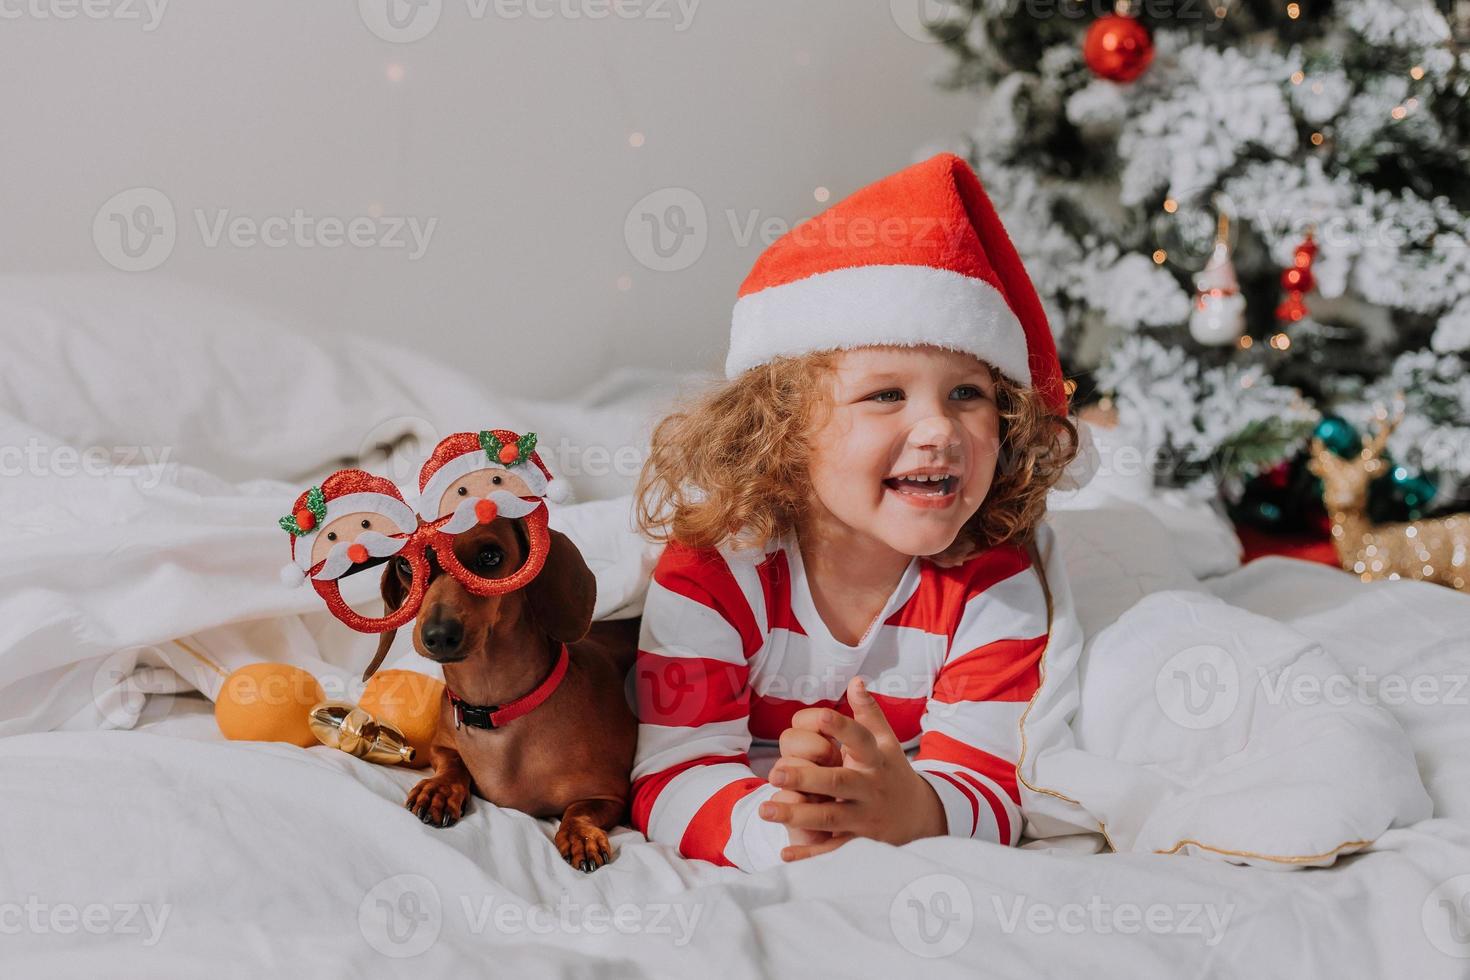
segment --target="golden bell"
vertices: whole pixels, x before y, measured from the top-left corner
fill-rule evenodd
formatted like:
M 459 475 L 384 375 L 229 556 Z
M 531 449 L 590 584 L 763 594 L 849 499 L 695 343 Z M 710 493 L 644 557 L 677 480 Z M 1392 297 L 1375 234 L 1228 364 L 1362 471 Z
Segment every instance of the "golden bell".
M 311 710 L 308 721 L 311 731 L 321 743 L 370 762 L 385 764 L 412 763 L 416 751 L 400 731 L 391 725 L 376 721 L 368 712 L 350 703 L 337 701 L 326 701 L 317 705 Z

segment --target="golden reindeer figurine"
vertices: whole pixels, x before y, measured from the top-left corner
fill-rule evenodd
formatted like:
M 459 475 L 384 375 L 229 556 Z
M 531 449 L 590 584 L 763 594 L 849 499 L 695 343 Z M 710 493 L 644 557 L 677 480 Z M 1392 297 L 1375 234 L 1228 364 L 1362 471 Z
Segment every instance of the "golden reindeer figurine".
M 1320 439 L 1312 439 L 1309 469 L 1324 481 L 1323 499 L 1332 521 L 1334 541 L 1343 569 L 1358 574 L 1364 582 L 1379 579 L 1413 579 L 1439 583 L 1464 592 L 1470 579 L 1470 514 L 1455 514 L 1446 517 L 1402 523 L 1372 524 L 1367 515 L 1368 486 L 1387 465 L 1381 457 L 1389 437 L 1403 416 L 1384 421 L 1356 458 L 1342 459 L 1327 449 Z

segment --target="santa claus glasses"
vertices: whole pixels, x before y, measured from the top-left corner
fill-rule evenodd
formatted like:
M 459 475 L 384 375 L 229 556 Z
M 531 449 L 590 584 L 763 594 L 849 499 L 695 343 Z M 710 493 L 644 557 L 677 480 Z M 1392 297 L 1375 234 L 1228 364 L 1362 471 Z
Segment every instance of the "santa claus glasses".
M 563 500 L 560 481 L 555 481 L 535 450 L 536 434 L 497 430 L 456 433 L 439 442 L 420 471 L 417 508 L 410 507 L 391 481 L 356 469 L 339 470 L 299 496 L 292 513 L 278 522 L 291 536 L 292 563 L 283 570 L 283 580 L 296 585 L 308 578 L 335 617 L 360 632 L 378 633 L 402 627 L 418 614 L 431 574 L 427 551 L 432 549 L 435 561 L 467 590 L 479 596 L 501 595 L 522 588 L 542 570 L 550 544 L 546 499 Z M 460 561 L 454 550 L 454 536 L 501 518 L 523 519 L 528 542 L 528 558 L 511 574 L 494 578 L 481 576 Z M 340 578 L 395 557 L 408 564 L 411 580 L 401 605 L 381 617 L 366 617 L 352 609 L 340 595 Z

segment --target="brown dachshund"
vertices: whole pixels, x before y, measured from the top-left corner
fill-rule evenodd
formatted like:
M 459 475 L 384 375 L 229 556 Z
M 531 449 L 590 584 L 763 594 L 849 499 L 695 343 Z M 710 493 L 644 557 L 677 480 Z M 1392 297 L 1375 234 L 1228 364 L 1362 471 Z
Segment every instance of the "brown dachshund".
M 471 791 L 492 803 L 540 817 L 562 817 L 554 843 L 571 866 L 590 873 L 611 859 L 608 831 L 626 817 L 637 728 L 624 686 L 636 653 L 638 619 L 591 624 L 596 581 L 573 542 L 553 530 L 545 567 L 525 588 L 499 596 L 474 596 L 431 559 L 431 579 L 414 627 L 414 646 L 421 655 L 442 664 L 447 689 L 429 759 L 435 773 L 412 788 L 405 804 L 426 824 L 446 828 L 461 818 Z M 518 568 L 530 550 L 521 521 L 501 518 L 454 535 L 455 555 L 464 566 L 484 578 L 505 577 Z M 389 560 L 380 586 L 389 611 L 401 605 L 412 574 L 406 561 Z M 394 632 L 383 633 L 370 675 L 393 641 Z M 533 707 L 521 714 L 516 702 L 530 693 Z M 543 702 L 537 700 L 550 684 L 556 685 Z M 560 663 L 564 643 L 570 655 L 564 666 Z

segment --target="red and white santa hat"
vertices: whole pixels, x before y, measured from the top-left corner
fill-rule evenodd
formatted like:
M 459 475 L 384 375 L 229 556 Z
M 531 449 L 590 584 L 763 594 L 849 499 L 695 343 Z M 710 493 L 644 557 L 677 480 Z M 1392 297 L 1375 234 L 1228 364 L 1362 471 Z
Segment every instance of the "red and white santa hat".
M 954 154 L 941 154 L 870 185 L 784 235 L 764 251 L 741 288 L 733 316 L 726 374 L 730 379 L 775 357 L 875 345 L 931 345 L 974 354 L 1015 382 L 1035 388 L 1053 412 L 1066 414 L 1067 398 L 1053 335 L 1034 287 L 989 198 L 969 165 Z
M 387 517 L 397 528 L 397 533 L 412 533 L 418 526 L 417 516 L 391 481 L 357 469 L 336 471 L 326 478 L 321 485 L 307 489 L 296 500 L 291 514 L 280 519 L 279 525 L 291 535 L 291 563 L 281 569 L 281 580 L 289 586 L 299 585 L 306 579 L 313 564 L 311 557 L 318 532 L 337 518 L 359 512 L 376 513 Z
M 438 444 L 420 471 L 418 512 L 427 520 L 437 520 L 439 503 L 445 491 L 456 481 L 469 474 L 486 469 L 498 469 L 519 477 L 534 495 L 559 504 L 569 498 L 565 481 L 555 479 L 535 449 L 536 433 L 518 434 L 510 430 L 496 429 L 451 434 Z

